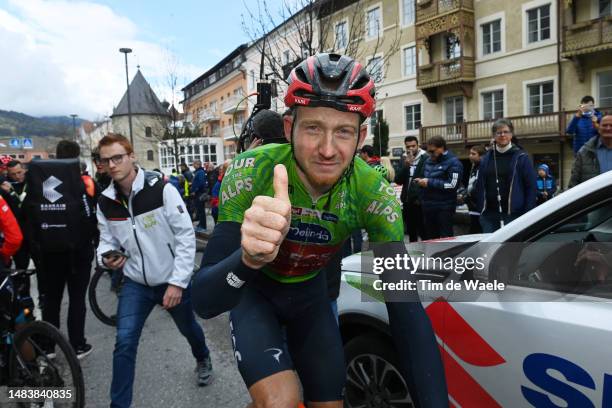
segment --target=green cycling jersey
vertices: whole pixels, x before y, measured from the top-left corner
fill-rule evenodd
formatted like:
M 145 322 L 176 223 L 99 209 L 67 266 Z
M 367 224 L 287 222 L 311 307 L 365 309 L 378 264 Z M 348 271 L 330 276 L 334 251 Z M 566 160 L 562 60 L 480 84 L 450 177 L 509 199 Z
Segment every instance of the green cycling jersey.
M 284 164 L 287 169 L 289 181 L 289 192 L 292 208 L 290 228 L 275 260 L 263 268 L 263 272 L 270 277 L 281 282 L 290 283 L 305 281 L 315 276 L 328 261 L 355 229 L 364 228 L 368 233 L 370 242 L 403 241 L 403 223 L 401 215 L 401 206 L 393 189 L 383 177 L 359 158 L 355 159 L 354 168 L 349 177 L 344 177 L 327 193 L 314 201 L 299 178 L 290 144 L 269 144 L 246 152 L 238 156 L 226 170 L 219 196 L 219 222 L 228 221 L 242 223 L 245 211 L 250 207 L 254 198 L 259 195 L 273 196 L 273 174 L 275 164 Z

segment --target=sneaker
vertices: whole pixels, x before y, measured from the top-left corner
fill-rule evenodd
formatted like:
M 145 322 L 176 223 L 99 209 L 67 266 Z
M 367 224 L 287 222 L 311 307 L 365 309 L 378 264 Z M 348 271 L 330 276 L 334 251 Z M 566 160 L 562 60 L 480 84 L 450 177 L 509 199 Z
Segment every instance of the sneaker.
M 93 351 L 93 349 L 92 345 L 88 344 L 84 344 L 84 345 L 77 347 L 75 351 L 78 359 L 82 359 L 88 355 Z
M 209 355 L 204 361 L 198 362 L 195 371 L 197 374 L 197 382 L 198 386 L 204 386 L 209 385 L 212 379 L 212 363 Z

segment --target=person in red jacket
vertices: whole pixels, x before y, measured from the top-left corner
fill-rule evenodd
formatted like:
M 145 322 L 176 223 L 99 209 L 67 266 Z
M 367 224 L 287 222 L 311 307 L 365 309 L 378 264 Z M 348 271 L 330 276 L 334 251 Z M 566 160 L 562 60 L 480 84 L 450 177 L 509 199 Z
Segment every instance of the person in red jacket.
M 0 256 L 5 267 L 9 267 L 11 263 L 11 258 L 19 249 L 22 243 L 23 237 L 21 230 L 16 219 L 5 200 L 0 195 L 0 231 L 4 238 L 0 247 Z

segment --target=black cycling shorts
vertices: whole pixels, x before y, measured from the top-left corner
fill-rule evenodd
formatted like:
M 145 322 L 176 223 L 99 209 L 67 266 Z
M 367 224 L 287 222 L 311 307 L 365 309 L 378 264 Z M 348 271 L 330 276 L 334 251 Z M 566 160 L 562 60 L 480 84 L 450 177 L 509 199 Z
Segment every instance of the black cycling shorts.
M 345 366 L 343 346 L 337 323 L 328 298 L 324 273 L 320 273 L 315 277 L 305 282 L 286 284 L 275 281 L 267 277 L 262 273 L 245 287 L 240 302 L 231 312 L 230 321 L 232 332 L 232 341 L 239 370 L 248 388 L 260 380 L 282 371 L 296 369 L 308 401 L 314 402 L 337 401 L 343 399 L 345 379 Z

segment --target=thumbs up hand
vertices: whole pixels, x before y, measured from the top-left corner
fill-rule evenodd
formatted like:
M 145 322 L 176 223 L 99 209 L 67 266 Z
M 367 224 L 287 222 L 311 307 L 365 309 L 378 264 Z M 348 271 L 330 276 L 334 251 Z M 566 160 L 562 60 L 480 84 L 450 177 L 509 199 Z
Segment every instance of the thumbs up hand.
M 280 164 L 275 166 L 273 183 L 274 191 L 274 197 L 262 196 L 256 196 L 250 207 L 245 213 L 241 229 L 242 261 L 251 268 L 259 269 L 271 262 L 276 258 L 281 244 L 289 229 L 291 214 L 291 204 L 288 191 L 288 174 L 284 165 Z

